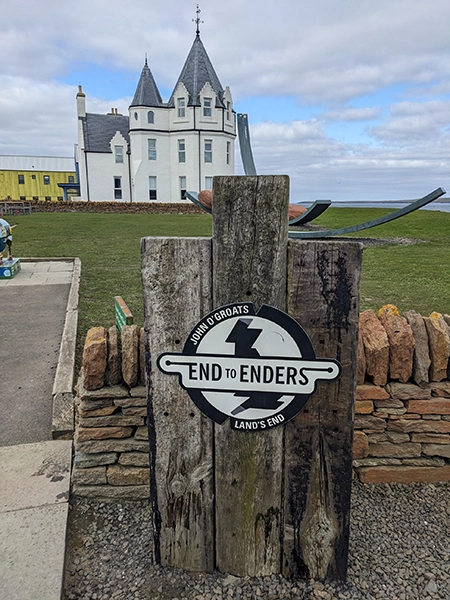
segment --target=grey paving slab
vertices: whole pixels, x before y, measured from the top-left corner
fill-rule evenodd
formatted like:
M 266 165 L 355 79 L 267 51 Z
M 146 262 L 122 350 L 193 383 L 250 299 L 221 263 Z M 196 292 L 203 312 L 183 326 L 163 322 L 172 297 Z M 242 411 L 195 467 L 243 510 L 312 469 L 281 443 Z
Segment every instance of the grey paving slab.
M 0 448 L 0 513 L 8 512 L 67 502 L 69 493 L 70 481 L 70 472 L 72 456 L 72 440 L 55 440 L 37 443 L 3 447 Z
M 64 568 L 65 543 L 68 511 L 68 503 L 56 505 L 49 505 L 0 514 L 0 597 L 5 600 L 60 600 L 61 596 Z
M 0 280 L 0 288 L 5 287 L 15 287 L 25 285 L 47 285 L 70 284 L 74 265 L 73 260 L 67 261 L 28 261 L 22 258 L 21 263 L 21 270 L 11 279 L 4 279 Z
M 70 272 L 70 274 L 73 270 L 73 261 L 69 262 L 51 262 L 49 266 L 49 272 L 59 272 L 61 273 L 66 272 Z

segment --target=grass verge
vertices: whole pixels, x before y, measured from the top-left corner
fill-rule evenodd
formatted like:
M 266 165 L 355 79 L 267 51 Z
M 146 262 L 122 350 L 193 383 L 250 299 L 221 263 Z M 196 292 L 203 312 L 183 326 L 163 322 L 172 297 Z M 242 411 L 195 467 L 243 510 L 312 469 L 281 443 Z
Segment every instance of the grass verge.
M 79 257 L 81 261 L 81 273 L 78 334 L 78 355 L 88 328 L 97 325 L 111 326 L 114 322 L 113 298 L 117 295 L 122 296 L 132 312 L 138 325 L 143 325 L 143 308 L 140 263 L 140 238 L 147 236 L 211 236 L 211 217 L 207 215 L 110 214 L 63 213 L 36 213 L 31 215 L 9 218 L 20 225 L 14 232 L 13 255 L 21 257 Z M 412 308 L 425 316 L 434 310 L 450 314 L 450 213 L 421 210 L 398 220 L 355 235 L 385 239 L 387 243 L 364 249 L 361 291 L 361 310 L 372 308 L 376 310 L 386 303 L 396 304 L 401 312 Z M 313 223 L 326 228 L 339 228 L 370 220 L 385 214 L 385 209 L 331 208 Z M 424 241 L 416 244 L 398 244 L 397 238 Z

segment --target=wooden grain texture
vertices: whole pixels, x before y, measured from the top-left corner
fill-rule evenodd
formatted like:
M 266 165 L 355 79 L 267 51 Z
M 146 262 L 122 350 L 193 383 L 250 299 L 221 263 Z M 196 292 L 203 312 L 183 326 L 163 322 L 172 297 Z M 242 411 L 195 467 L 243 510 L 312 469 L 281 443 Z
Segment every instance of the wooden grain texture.
M 214 569 L 213 452 L 213 423 L 198 411 L 179 384 L 177 376 L 168 376 L 157 370 L 156 359 L 163 352 L 180 352 L 188 334 L 200 319 L 211 310 L 211 238 L 144 238 L 141 243 L 142 276 L 144 295 L 146 345 L 146 366 L 148 381 L 148 417 L 151 475 L 150 493 L 154 522 L 154 553 L 156 562 L 165 566 L 181 567 L 189 570 L 210 572 Z
M 228 421 L 215 427 L 216 546 L 216 566 L 221 571 L 243 576 L 264 575 L 279 572 L 281 551 L 280 542 L 282 513 L 281 508 L 283 448 L 283 428 L 265 432 L 243 432 L 231 430 Z M 284 310 L 286 301 L 286 259 L 289 189 L 289 178 L 285 176 L 264 176 L 260 177 L 214 177 L 213 192 L 213 300 L 214 308 L 233 302 L 252 301 L 258 309 L 264 303 Z
M 283 555 L 282 571 L 286 577 L 305 577 L 315 579 L 345 579 L 347 570 L 350 506 L 354 401 L 356 392 L 357 342 L 359 307 L 359 284 L 361 268 L 361 245 L 354 242 L 304 242 L 290 241 L 288 247 L 288 311 L 308 333 L 318 358 L 336 358 L 342 365 L 342 377 L 335 382 L 319 382 L 318 391 L 309 400 L 304 410 L 285 426 L 285 495 Z

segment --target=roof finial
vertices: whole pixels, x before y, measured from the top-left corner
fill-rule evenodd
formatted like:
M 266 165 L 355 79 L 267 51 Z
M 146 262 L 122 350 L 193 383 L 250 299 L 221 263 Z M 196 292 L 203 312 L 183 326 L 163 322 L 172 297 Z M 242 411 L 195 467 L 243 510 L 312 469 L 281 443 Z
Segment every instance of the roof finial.
M 196 11 L 197 17 L 194 21 L 194 18 L 192 21 L 196 23 L 196 36 L 199 37 L 200 35 L 200 31 L 199 27 L 200 23 L 204 23 L 204 21 L 200 20 L 200 16 L 201 10 L 200 11 L 199 6 L 197 3 L 197 7 Z
M 147 57 L 147 52 L 145 52 L 145 66 L 148 66 Z

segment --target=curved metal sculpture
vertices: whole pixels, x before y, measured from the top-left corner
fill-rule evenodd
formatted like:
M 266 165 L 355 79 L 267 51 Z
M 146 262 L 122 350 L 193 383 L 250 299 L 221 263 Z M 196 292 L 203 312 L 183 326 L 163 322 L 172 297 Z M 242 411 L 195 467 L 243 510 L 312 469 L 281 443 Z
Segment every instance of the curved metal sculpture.
M 426 205 L 440 197 L 447 192 L 444 188 L 440 187 L 422 198 L 411 203 L 405 207 L 394 212 L 361 224 L 333 230 L 315 231 L 289 231 L 289 238 L 294 239 L 319 239 L 347 234 L 356 232 L 371 228 L 391 221 L 410 213 Z
M 246 176 L 257 175 L 251 146 L 248 119 L 248 114 L 238 113 L 237 118 L 238 134 L 242 161 L 244 172 Z M 321 214 L 330 206 L 331 202 L 330 200 L 316 200 L 313 204 L 304 214 L 289 221 L 289 225 L 299 225 L 307 223 L 318 217 Z
M 256 176 L 257 174 L 251 147 L 247 114 L 237 113 L 238 134 L 241 154 L 245 176 Z M 301 215 L 293 219 L 289 220 L 289 225 L 302 225 L 310 222 L 315 219 L 325 211 L 331 204 L 331 200 L 317 200 Z M 189 191 L 184 194 L 190 200 L 197 206 L 209 214 L 211 214 L 211 210 L 203 205 L 198 199 L 198 193 L 193 191 Z
M 208 208 L 201 204 L 199 200 L 198 199 L 198 193 L 193 191 L 186 191 L 185 194 L 186 198 L 187 198 L 192 201 L 195 205 L 202 209 L 209 214 L 213 214 L 212 213 L 211 209 Z
M 250 140 L 248 121 L 248 114 L 237 113 L 237 118 L 238 134 L 242 161 L 244 172 L 246 176 L 257 175 L 256 168 L 254 162 Z
M 405 207 L 382 217 L 360 224 L 340 229 L 319 231 L 289 231 L 289 238 L 294 239 L 318 239 L 348 234 L 364 230 L 389 222 L 412 212 L 430 203 L 446 193 L 445 189 L 439 187 L 428 195 L 416 201 L 411 203 Z M 243 167 L 246 176 L 256 176 L 257 174 L 252 152 L 248 122 L 248 114 L 238 113 L 237 118 L 238 134 Z M 331 200 L 317 200 L 310 206 L 308 210 L 301 215 L 293 219 L 289 220 L 289 226 L 298 225 L 303 225 L 312 221 L 324 212 L 331 204 Z M 186 197 L 190 200 L 197 206 L 209 214 L 211 214 L 211 210 L 203 205 L 198 199 L 198 192 L 186 192 Z
M 307 211 L 298 217 L 289 221 L 289 226 L 296 225 L 302 225 L 310 222 L 315 219 L 325 211 L 331 204 L 331 200 L 316 200 L 308 209 Z

